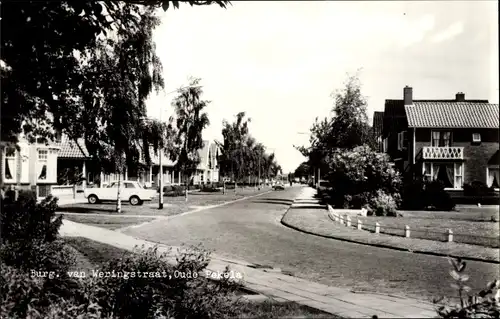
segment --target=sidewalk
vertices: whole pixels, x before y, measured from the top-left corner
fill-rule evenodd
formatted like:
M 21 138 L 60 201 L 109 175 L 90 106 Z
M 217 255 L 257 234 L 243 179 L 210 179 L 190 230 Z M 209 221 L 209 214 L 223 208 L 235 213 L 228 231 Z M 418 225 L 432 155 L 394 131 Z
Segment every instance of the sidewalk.
M 233 260 L 213 255 L 207 270 L 214 272 L 223 272 L 227 264 L 233 271 L 241 273 L 244 279 L 243 283 L 246 288 L 281 301 L 293 301 L 311 307 L 347 318 L 371 318 L 374 314 L 381 318 L 430 318 L 437 317 L 433 305 L 425 302 L 404 298 L 366 293 L 354 293 L 346 289 L 327 286 L 283 274 L 278 269 L 266 270 L 252 268 L 252 264 L 243 261 Z M 62 236 L 72 236 L 85 237 L 92 240 L 128 250 L 133 250 L 135 246 L 153 247 L 157 244 L 129 236 L 122 233 L 101 228 L 72 222 L 65 220 L 59 231 Z M 163 245 L 158 245 L 158 252 L 172 252 L 168 261 L 175 262 L 175 251 L 181 247 L 171 247 Z
M 326 207 L 318 204 L 313 204 L 319 201 L 313 197 L 316 191 L 312 188 L 303 191 L 303 196 L 299 197 L 288 212 L 283 217 L 281 221 L 282 224 L 295 230 L 314 235 L 361 244 L 410 252 L 438 256 L 449 256 L 478 261 L 499 264 L 500 260 L 498 249 L 453 242 L 452 243 L 440 242 L 426 239 L 406 238 L 384 234 L 374 234 L 365 230 L 358 230 L 353 227 L 348 227 L 334 222 Z

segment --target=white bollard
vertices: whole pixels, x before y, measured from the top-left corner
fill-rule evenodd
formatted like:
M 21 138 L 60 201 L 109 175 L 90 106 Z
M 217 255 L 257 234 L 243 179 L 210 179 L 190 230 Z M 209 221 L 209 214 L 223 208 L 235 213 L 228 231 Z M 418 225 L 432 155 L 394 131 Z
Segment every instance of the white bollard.
M 378 234 L 380 233 L 380 225 L 377 221 L 375 224 L 375 233 Z
M 410 237 L 410 227 L 407 225 L 405 225 L 405 237 L 408 238 Z
M 453 242 L 453 231 L 450 229 L 448 229 L 448 242 Z
M 362 221 L 358 219 L 357 222 L 357 228 L 358 230 L 362 230 Z
M 346 220 L 346 225 L 347 227 L 351 227 L 351 217 L 347 215 L 345 216 Z

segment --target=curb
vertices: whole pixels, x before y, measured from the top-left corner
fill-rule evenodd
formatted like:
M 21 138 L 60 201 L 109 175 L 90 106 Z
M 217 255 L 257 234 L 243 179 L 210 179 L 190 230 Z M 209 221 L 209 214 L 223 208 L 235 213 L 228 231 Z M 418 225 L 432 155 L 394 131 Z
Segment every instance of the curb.
M 479 258 L 473 257 L 467 257 L 445 254 L 441 253 L 424 251 L 416 250 L 412 250 L 405 248 L 397 247 L 389 245 L 373 243 L 368 243 L 364 242 L 331 235 L 323 235 L 299 228 L 284 221 L 284 219 L 291 207 L 290 207 L 281 219 L 281 224 L 287 227 L 303 233 L 320 237 L 338 240 L 353 243 L 381 248 L 383 248 L 400 251 L 411 253 L 442 257 L 446 257 L 459 258 L 464 260 L 475 261 L 493 264 L 500 264 L 500 261 L 496 261 L 488 259 Z

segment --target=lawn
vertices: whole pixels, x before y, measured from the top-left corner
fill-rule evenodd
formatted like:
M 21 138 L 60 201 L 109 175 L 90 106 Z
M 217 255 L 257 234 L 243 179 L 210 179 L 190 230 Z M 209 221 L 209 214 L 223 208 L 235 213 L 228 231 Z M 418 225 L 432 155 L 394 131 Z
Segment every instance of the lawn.
M 264 189 L 259 190 L 249 187 L 247 188 L 238 188 L 236 192 L 233 190 L 227 190 L 225 195 L 220 192 L 211 193 L 207 192 L 195 192 L 188 195 L 188 201 L 186 202 L 184 196 L 173 197 L 169 196 L 164 196 L 164 206 L 162 210 L 158 210 L 158 203 L 159 199 L 155 198 L 153 201 L 147 202 L 140 206 L 133 206 L 123 200 L 122 205 L 122 214 L 130 215 L 151 216 L 168 216 L 180 214 L 200 207 L 216 205 L 254 195 L 260 194 L 270 190 Z M 83 203 L 75 204 L 61 205 L 57 210 L 61 212 L 78 213 L 107 214 L 116 214 L 116 202 L 103 202 L 105 203 L 93 204 Z
M 100 227 L 112 230 L 123 228 L 129 226 L 151 221 L 155 218 L 145 218 L 127 217 L 125 218 L 121 216 L 101 216 L 93 215 L 89 216 L 85 215 L 64 215 L 64 219 L 75 222 L 85 224 L 92 226 Z
M 337 223 L 333 222 L 328 216 L 326 211 L 317 209 L 290 209 L 285 215 L 281 221 L 286 225 L 304 231 L 322 236 L 325 236 L 338 239 L 342 239 L 365 244 L 384 245 L 415 251 L 419 251 L 437 253 L 473 258 L 480 258 L 495 261 L 499 261 L 498 249 L 471 245 L 457 242 L 447 243 L 437 241 L 415 238 L 412 230 L 411 238 L 402 238 L 385 234 L 374 235 L 367 231 L 359 231 L 355 229 L 355 218 L 352 229 Z M 391 217 L 395 220 L 397 218 Z
M 405 212 L 402 217 L 361 217 L 353 218 L 353 224 L 356 225 L 356 219 L 360 219 L 363 223 L 363 228 L 371 231 L 375 231 L 375 222 L 379 222 L 380 226 L 380 232 L 391 235 L 404 236 L 404 228 L 407 224 L 410 228 L 410 236 L 413 238 L 426 239 L 438 241 L 447 241 L 448 237 L 447 233 L 450 228 L 453 232 L 453 240 L 459 243 L 463 243 L 495 248 L 499 248 L 500 232 L 498 218 L 492 221 L 490 216 L 496 213 L 478 212 L 473 212 L 469 213 L 461 212 Z
M 337 316 L 309 307 L 292 302 L 280 302 L 266 297 L 263 301 L 241 299 L 240 306 L 240 313 L 236 318 L 289 318 L 293 317 L 308 318 L 342 318 Z M 132 253 L 128 251 L 105 244 L 93 241 L 86 238 L 78 237 L 65 237 L 64 240 L 75 252 L 77 258 L 78 268 L 73 271 L 82 271 L 88 273 L 93 269 L 97 268 L 104 263 L 115 258 L 121 258 Z M 251 293 L 243 289 L 236 293 L 236 298 Z

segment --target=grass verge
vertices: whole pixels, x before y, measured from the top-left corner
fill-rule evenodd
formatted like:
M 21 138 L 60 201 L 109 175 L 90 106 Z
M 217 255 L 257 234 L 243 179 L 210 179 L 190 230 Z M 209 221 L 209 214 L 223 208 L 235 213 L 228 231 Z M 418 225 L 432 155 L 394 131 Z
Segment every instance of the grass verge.
M 387 246 L 402 250 L 409 250 L 415 252 L 423 252 L 433 254 L 441 254 L 494 262 L 498 263 L 500 260 L 497 249 L 453 242 L 447 243 L 415 238 L 403 238 L 395 236 L 383 234 L 373 234 L 367 231 L 360 231 L 333 222 L 328 216 L 326 210 L 320 209 L 295 209 L 291 208 L 283 217 L 282 222 L 286 225 L 302 231 L 318 235 L 332 238 L 377 246 Z
M 447 241 L 448 235 L 448 229 L 452 229 L 455 242 L 482 246 L 486 247 L 499 248 L 500 232 L 500 228 L 498 222 L 487 221 L 467 220 L 435 218 L 401 217 L 379 217 L 373 216 L 371 217 L 356 217 L 352 219 L 355 225 L 357 219 L 361 220 L 363 224 L 363 228 L 373 232 L 377 221 L 380 225 L 380 232 L 386 234 L 400 236 L 404 236 L 405 225 L 409 226 L 411 231 L 410 235 L 415 238 L 432 240 L 437 241 Z
M 164 197 L 164 206 L 162 210 L 158 209 L 158 198 L 139 206 L 133 206 L 124 200 L 122 203 L 122 214 L 128 215 L 149 216 L 153 217 L 160 216 L 170 216 L 179 214 L 201 207 L 216 205 L 221 204 L 243 198 L 248 196 L 257 195 L 270 190 L 268 189 L 261 189 L 260 191 L 253 188 L 238 188 L 236 193 L 232 190 L 228 190 L 225 195 L 219 192 L 213 193 L 196 192 L 188 195 L 188 201 L 186 202 L 184 196 L 172 197 Z M 58 212 L 78 213 L 87 214 L 103 214 L 107 215 L 114 214 L 121 216 L 116 213 L 116 202 L 104 202 L 97 204 L 82 203 L 62 205 L 58 207 Z
M 100 216 L 92 215 L 88 216 L 84 215 L 64 215 L 64 219 L 71 221 L 88 225 L 93 226 L 100 227 L 112 230 L 118 229 L 129 226 L 151 221 L 155 218 L 142 218 L 126 217 L 126 218 L 119 216 Z
M 235 318 L 298 318 L 342 318 L 337 316 L 309 307 L 292 302 L 281 302 L 270 299 L 266 299 L 263 301 L 247 300 L 241 297 L 239 304 L 239 315 Z M 108 261 L 115 258 L 120 258 L 133 253 L 129 251 L 81 237 L 63 237 L 64 241 L 75 251 L 78 267 L 75 271 L 82 271 L 88 273 L 93 269 L 99 268 L 99 266 Z M 236 297 L 248 294 L 245 290 L 236 293 Z

